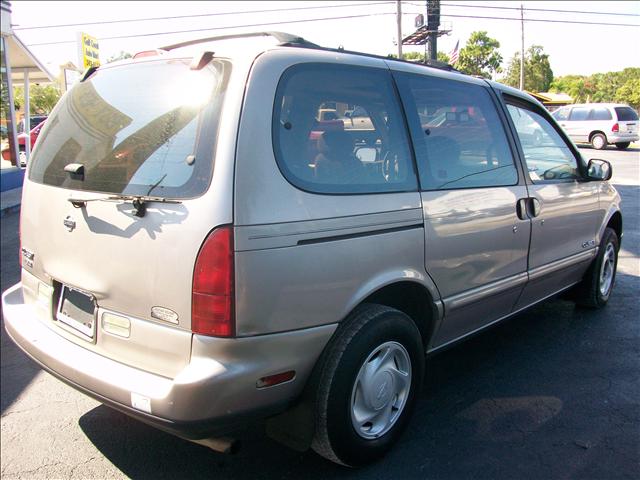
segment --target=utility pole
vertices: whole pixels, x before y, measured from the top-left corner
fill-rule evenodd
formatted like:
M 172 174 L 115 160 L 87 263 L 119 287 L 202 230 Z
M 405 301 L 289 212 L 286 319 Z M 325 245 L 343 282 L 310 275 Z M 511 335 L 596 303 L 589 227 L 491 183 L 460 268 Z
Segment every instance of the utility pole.
M 520 71 L 520 79 L 519 86 L 520 90 L 524 90 L 524 70 L 525 66 L 524 49 L 524 21 L 523 4 L 521 4 L 521 48 Z
M 427 28 L 429 32 L 430 60 L 437 60 L 437 43 L 438 31 L 440 24 L 440 0 L 427 0 Z
M 398 55 L 398 59 L 403 59 L 402 47 L 402 43 L 403 39 L 402 34 L 402 25 L 401 0 L 396 0 L 397 10 L 397 37 Z

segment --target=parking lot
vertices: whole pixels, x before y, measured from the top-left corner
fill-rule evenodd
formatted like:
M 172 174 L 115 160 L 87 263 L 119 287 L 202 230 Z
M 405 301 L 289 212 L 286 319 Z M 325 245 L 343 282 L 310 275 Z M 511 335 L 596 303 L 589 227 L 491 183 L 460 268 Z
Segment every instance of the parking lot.
M 81 394 L 42 371 L 11 342 L 2 328 L 1 351 L 1 478 L 172 478 L 287 478 L 296 479 L 329 478 L 414 478 L 459 479 L 463 478 L 520 479 L 566 478 L 593 479 L 637 478 L 640 458 L 640 149 L 599 151 L 583 148 L 584 158 L 602 158 L 611 161 L 615 173 L 612 181 L 623 197 L 624 232 L 615 289 L 607 308 L 600 311 L 576 309 L 572 303 L 558 299 L 540 305 L 429 360 L 428 372 L 412 424 L 394 450 L 380 462 L 360 470 L 347 470 L 330 463 L 310 452 L 296 453 L 268 439 L 257 424 L 239 433 L 243 446 L 239 453 L 229 457 L 165 434 L 114 411 Z M 19 280 L 18 253 L 18 213 L 1 218 L 1 287 L 3 291 Z

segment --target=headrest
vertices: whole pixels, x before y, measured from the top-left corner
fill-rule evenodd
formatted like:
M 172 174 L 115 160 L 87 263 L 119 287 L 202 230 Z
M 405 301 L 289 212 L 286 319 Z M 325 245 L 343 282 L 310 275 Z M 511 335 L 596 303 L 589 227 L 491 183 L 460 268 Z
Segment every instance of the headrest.
M 324 131 L 318 140 L 318 150 L 324 154 L 330 156 L 339 157 L 345 157 L 353 154 L 353 143 L 349 134 L 344 131 Z

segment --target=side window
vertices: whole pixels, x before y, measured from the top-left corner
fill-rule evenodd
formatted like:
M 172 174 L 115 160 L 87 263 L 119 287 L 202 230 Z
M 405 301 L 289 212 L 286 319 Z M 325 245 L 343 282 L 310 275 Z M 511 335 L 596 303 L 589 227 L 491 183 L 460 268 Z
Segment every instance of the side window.
M 394 90 L 390 73 L 385 70 L 329 64 L 300 64 L 287 69 L 279 82 L 274 108 L 272 134 L 277 163 L 284 176 L 294 185 L 304 190 L 319 193 L 335 193 L 352 194 L 417 190 L 417 181 L 401 109 Z
M 569 119 L 571 121 L 584 121 L 588 119 L 590 113 L 590 109 L 582 107 L 576 107 L 572 109 Z
M 610 110 L 604 107 L 595 107 L 591 112 L 590 120 L 612 120 L 612 116 Z
M 562 181 L 572 181 L 579 177 L 576 159 L 568 146 L 549 122 L 536 112 L 513 105 L 508 105 L 508 110 L 517 131 L 524 154 L 529 177 L 535 183 L 540 183 Z
M 570 110 L 569 108 L 565 107 L 566 108 L 561 108 L 555 111 L 552 115 L 556 120 L 561 121 L 567 120 L 569 116 Z
M 418 75 L 398 74 L 398 82 L 410 125 L 416 153 L 422 188 L 426 190 L 440 190 L 515 185 L 518 181 L 518 175 L 502 123 L 488 92 L 482 87 L 465 83 Z

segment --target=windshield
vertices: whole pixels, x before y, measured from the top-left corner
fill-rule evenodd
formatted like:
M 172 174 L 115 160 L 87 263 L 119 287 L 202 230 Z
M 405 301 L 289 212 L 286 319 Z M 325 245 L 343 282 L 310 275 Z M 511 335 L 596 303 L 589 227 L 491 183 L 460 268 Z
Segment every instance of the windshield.
M 187 198 L 203 193 L 208 185 L 212 169 L 211 158 L 223 93 L 229 68 L 226 62 L 215 60 L 201 70 L 190 70 L 188 60 L 160 60 L 101 69 L 83 82 L 79 82 L 63 97 L 50 116 L 41 134 L 42 140 L 34 152 L 29 177 L 32 181 L 65 188 L 117 194 Z M 63 168 L 70 164 L 83 164 L 84 180 L 72 178 Z M 198 142 L 200 132 L 206 128 L 207 134 L 202 136 L 206 141 Z

